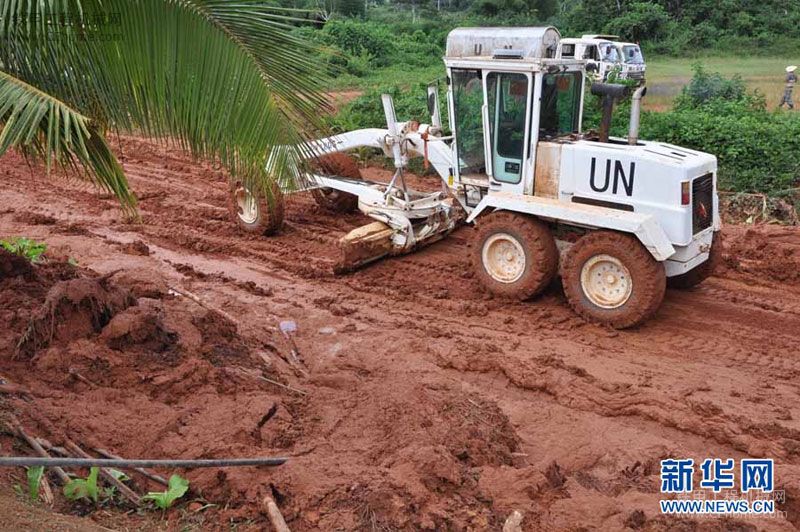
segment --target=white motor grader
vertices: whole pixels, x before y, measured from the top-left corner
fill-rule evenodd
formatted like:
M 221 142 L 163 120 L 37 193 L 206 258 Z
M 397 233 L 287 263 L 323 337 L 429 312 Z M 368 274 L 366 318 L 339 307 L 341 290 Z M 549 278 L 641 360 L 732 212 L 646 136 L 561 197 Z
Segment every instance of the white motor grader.
M 449 33 L 445 58 L 449 135 L 442 126 L 436 87 L 427 89 L 431 124 L 397 121 L 390 96 L 382 96 L 388 128 L 358 130 L 311 142 L 308 151 L 319 157 L 309 180 L 319 205 L 341 211 L 357 208 L 375 221 L 341 238 L 343 257 L 338 269 L 348 270 L 385 256 L 405 253 L 442 238 L 463 221 L 476 225 L 471 251 L 475 277 L 494 294 L 526 300 L 542 292 L 560 271 L 567 300 L 576 312 L 588 319 L 621 328 L 637 325 L 655 313 L 663 299 L 667 282 L 678 287 L 694 286 L 710 275 L 719 248 L 717 233 L 720 227 L 716 189 L 716 157 L 706 153 L 637 138 L 642 87 L 634 91 L 628 139 L 608 137 L 613 102 L 629 95 L 625 86 L 595 83 L 590 90 L 603 98 L 603 119 L 598 132 L 581 132 L 585 84 L 585 61 L 555 58 L 561 34 L 553 27 L 532 28 L 460 28 Z M 240 226 L 249 231 L 272 232 L 281 226 L 283 213 L 282 195 L 268 203 L 239 185 L 232 192 L 233 215 Z M 366 181 L 333 154 L 361 147 L 375 147 L 393 159 L 396 170 L 389 184 Z M 406 188 L 404 174 L 410 157 L 424 157 L 442 178 L 442 191 L 420 192 Z

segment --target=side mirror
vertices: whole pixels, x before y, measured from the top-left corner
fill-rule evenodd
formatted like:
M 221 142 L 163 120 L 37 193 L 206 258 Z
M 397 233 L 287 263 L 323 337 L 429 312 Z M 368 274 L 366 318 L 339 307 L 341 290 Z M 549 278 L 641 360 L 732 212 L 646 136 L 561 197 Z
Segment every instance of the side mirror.
M 598 70 L 598 65 L 594 63 L 588 63 L 586 66 L 586 71 L 589 72 L 597 72 Z

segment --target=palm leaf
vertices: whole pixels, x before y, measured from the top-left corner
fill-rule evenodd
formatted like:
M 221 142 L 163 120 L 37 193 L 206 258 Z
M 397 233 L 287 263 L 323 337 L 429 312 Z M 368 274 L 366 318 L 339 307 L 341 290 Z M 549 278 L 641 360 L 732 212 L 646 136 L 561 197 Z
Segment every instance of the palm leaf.
M 174 141 L 199 157 L 217 160 L 258 191 L 269 192 L 271 180 L 278 178 L 290 186 L 304 175 L 298 170 L 301 141 L 318 134 L 322 126 L 320 107 L 326 106 L 313 47 L 291 34 L 289 25 L 298 22 L 303 12 L 272 7 L 261 0 L 15 0 L 5 3 L 0 33 L 5 45 L 0 48 L 0 68 L 108 127 Z M 295 153 L 271 158 L 269 172 L 266 168 L 267 157 L 277 149 Z M 64 12 L 68 13 L 66 27 L 53 23 Z
M 134 209 L 136 204 L 135 198 L 129 191 L 126 178 L 121 167 L 111 151 L 103 136 L 89 119 L 60 101 L 30 85 L 4 72 L 0 73 L 0 157 L 10 148 L 16 148 L 28 155 L 33 155 L 45 161 L 49 172 L 54 163 L 72 169 L 74 174 L 90 181 L 117 196 L 127 209 Z

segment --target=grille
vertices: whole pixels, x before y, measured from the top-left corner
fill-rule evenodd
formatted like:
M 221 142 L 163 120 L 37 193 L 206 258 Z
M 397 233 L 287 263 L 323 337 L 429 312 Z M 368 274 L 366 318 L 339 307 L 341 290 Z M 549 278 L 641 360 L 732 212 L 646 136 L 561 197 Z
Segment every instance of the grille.
M 628 72 L 628 78 L 631 79 L 644 79 L 645 73 L 642 71 L 631 71 L 633 72 Z
M 711 226 L 713 222 L 714 213 L 713 198 L 713 174 L 709 173 L 695 179 L 692 184 L 692 213 L 693 235 Z

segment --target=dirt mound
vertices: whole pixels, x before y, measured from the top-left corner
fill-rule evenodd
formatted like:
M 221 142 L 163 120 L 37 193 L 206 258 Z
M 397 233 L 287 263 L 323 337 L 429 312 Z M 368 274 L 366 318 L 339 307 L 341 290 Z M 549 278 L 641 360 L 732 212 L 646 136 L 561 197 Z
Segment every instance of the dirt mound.
M 132 347 L 159 353 L 176 345 L 176 333 L 165 328 L 164 321 L 164 310 L 162 305 L 159 301 L 151 299 L 140 299 L 137 305 L 130 307 L 115 315 L 102 330 L 100 337 L 110 347 L 119 351 Z
M 111 279 L 115 284 L 128 290 L 136 298 L 142 298 L 159 299 L 165 296 L 168 292 L 168 287 L 165 281 L 151 270 L 147 268 L 135 268 L 127 269 L 114 273 Z
M 25 258 L 10 252 L 0 247 L 0 280 L 9 277 L 23 276 L 29 278 L 33 275 L 33 268 L 30 262 Z
M 29 355 L 55 342 L 66 344 L 73 340 L 98 332 L 109 322 L 114 315 L 134 304 L 135 300 L 128 291 L 110 284 L 107 277 L 81 278 L 58 282 L 50 288 L 42 305 L 30 318 L 30 323 L 18 343 L 19 351 Z
M 725 266 L 732 270 L 756 275 L 774 282 L 779 282 L 796 284 L 800 282 L 800 245 L 793 241 L 796 230 L 790 227 L 778 226 L 760 226 L 759 228 L 737 229 L 730 230 L 735 233 L 735 238 L 728 238 L 726 244 L 728 251 L 723 257 Z

